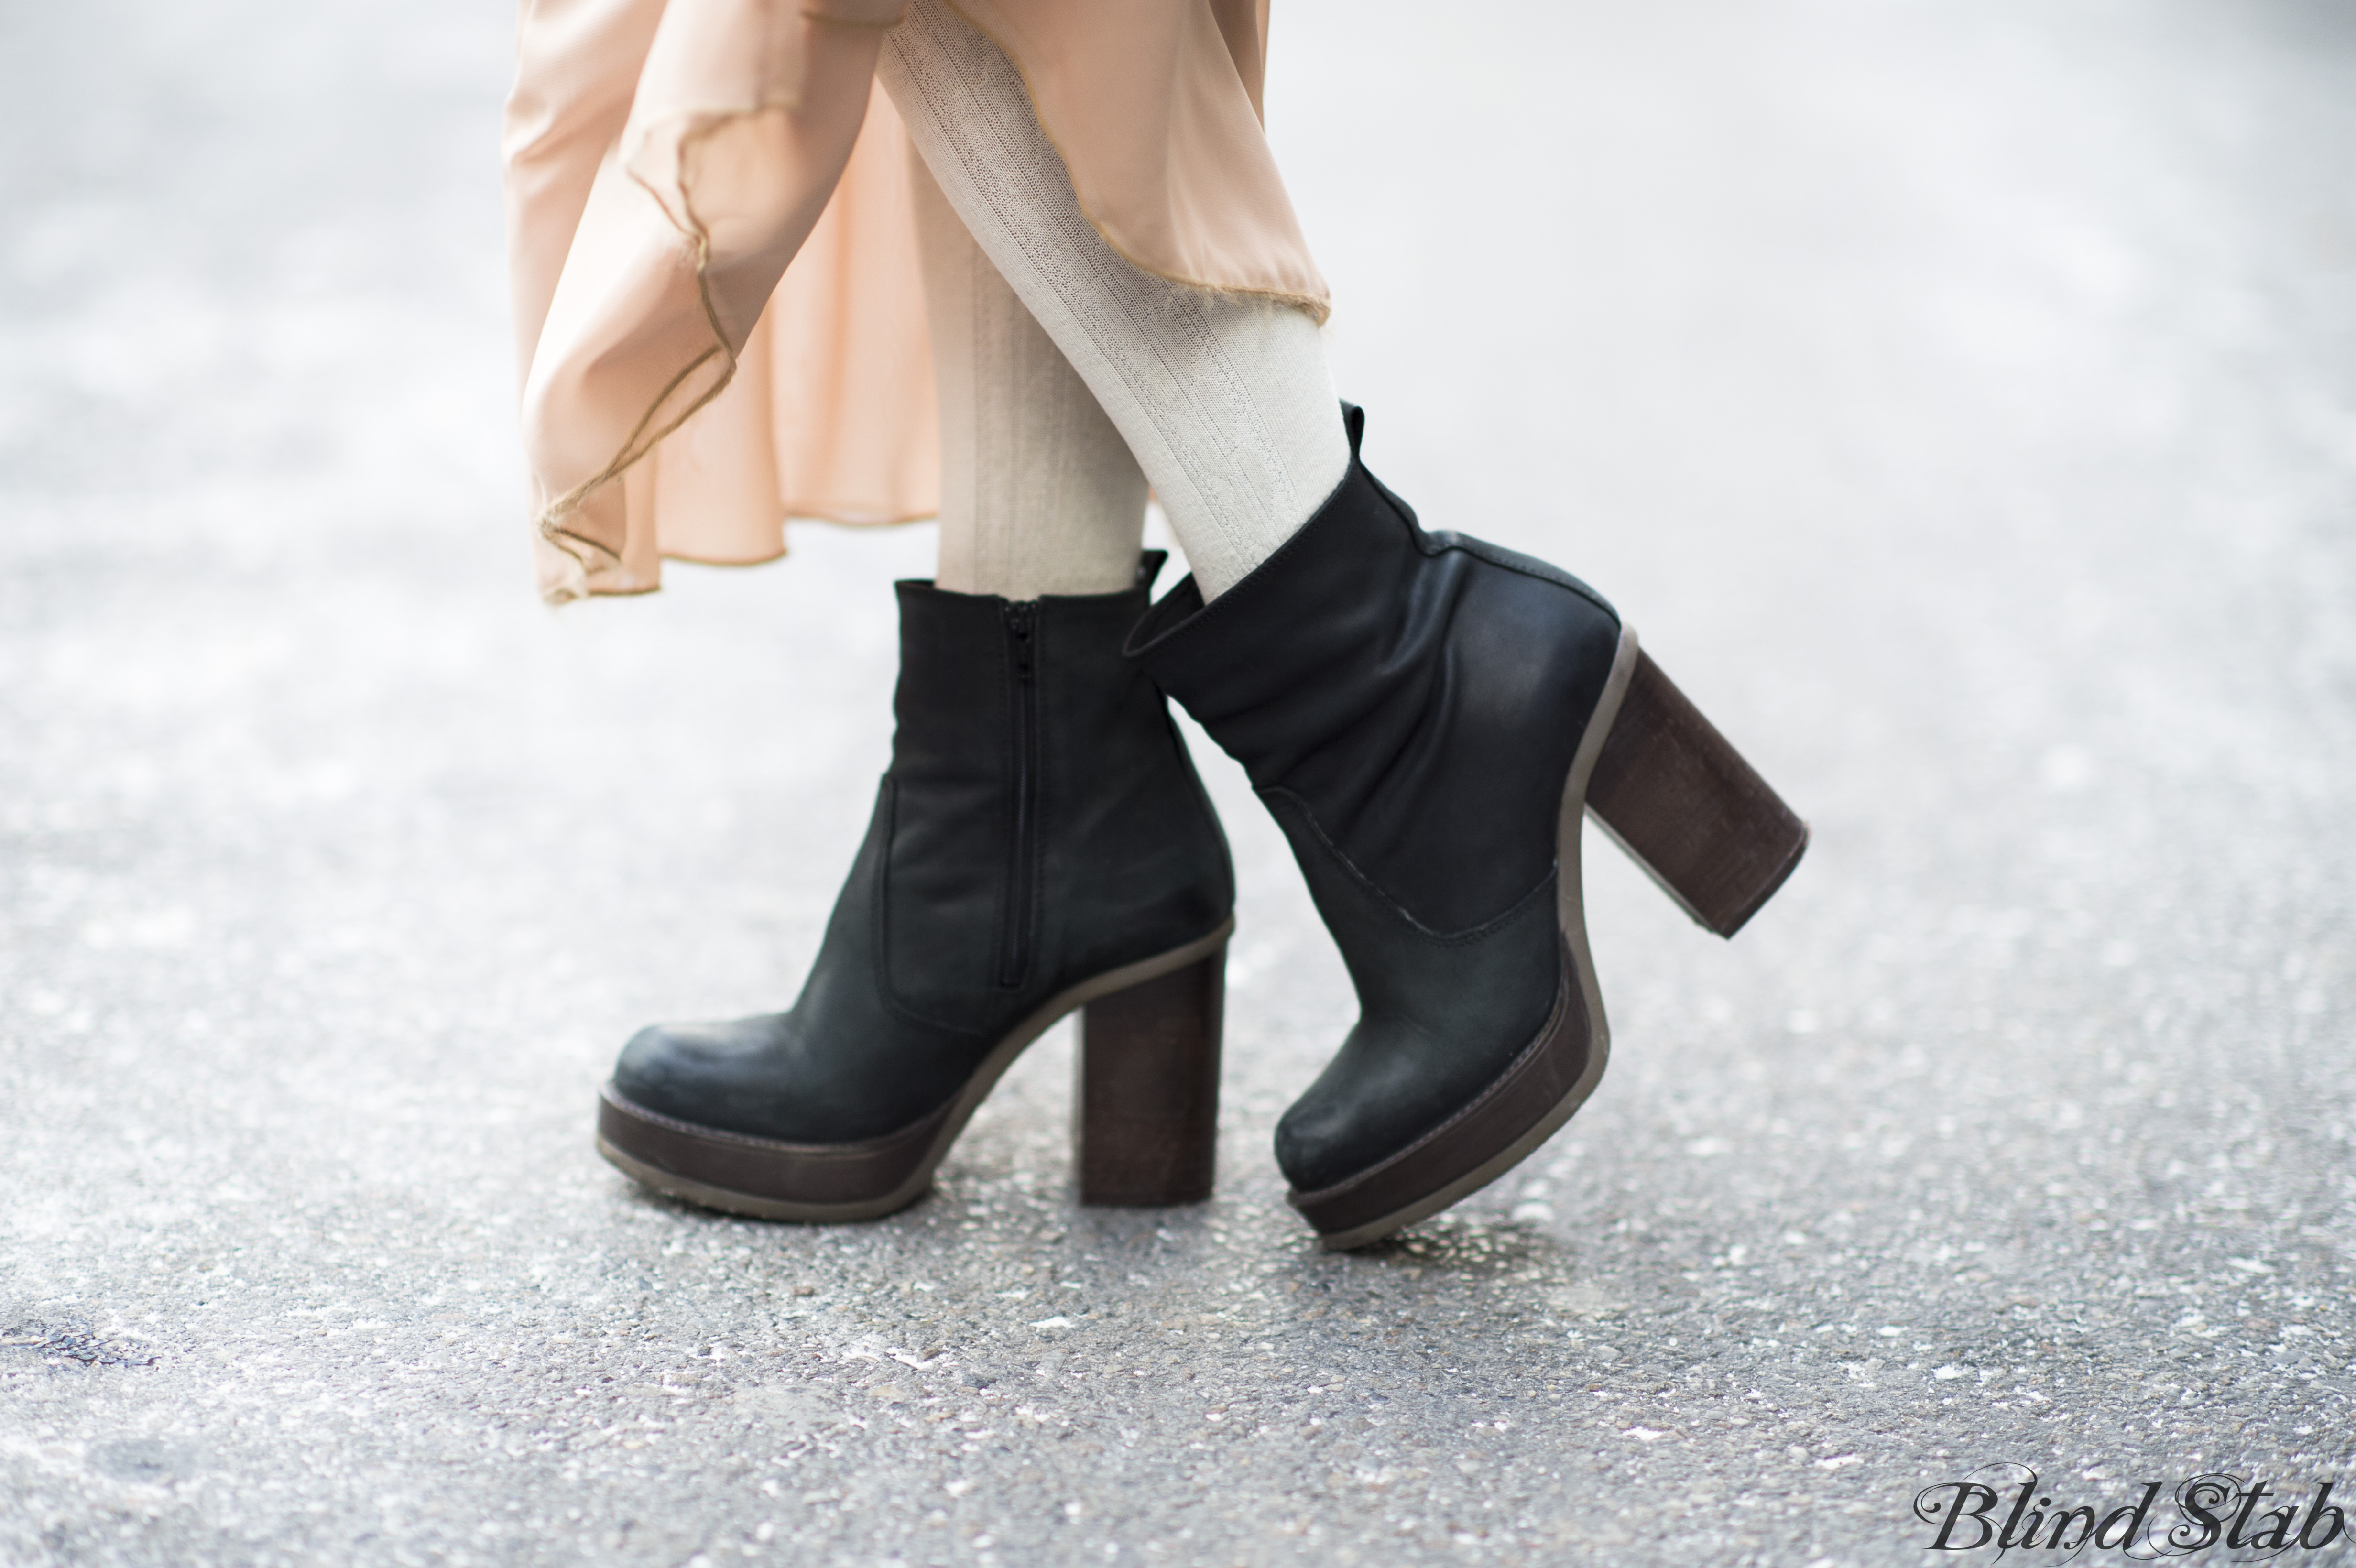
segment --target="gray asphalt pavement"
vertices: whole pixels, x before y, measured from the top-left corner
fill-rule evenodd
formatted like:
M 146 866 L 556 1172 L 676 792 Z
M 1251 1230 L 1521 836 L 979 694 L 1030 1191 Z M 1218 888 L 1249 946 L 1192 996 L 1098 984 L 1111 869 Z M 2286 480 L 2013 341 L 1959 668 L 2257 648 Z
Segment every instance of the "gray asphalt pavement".
M 813 950 L 888 748 L 892 578 L 927 571 L 929 533 L 795 528 L 790 561 L 742 572 L 676 568 L 662 596 L 544 613 L 530 595 L 511 414 L 494 141 L 511 20 L 497 4 L 88 1 L 0 13 L 0 1561 L 11 1564 L 1858 1564 L 1995 1562 L 1996 1545 L 1925 1558 L 1924 1489 L 2029 1466 L 2055 1510 L 2112 1508 L 2210 1471 L 2265 1481 L 2320 1536 L 2319 1484 L 2356 1498 L 2356 14 L 2338 0 L 1588 0 L 1444 20 L 1395 0 L 1284 0 L 1272 48 L 1271 131 L 1335 293 L 1338 374 L 1371 414 L 1368 459 L 1427 518 L 1547 554 L 1612 593 L 1663 662 L 1814 820 L 1815 848 L 1783 894 L 1731 945 L 1699 933 L 1600 838 L 1588 874 L 1615 1061 L 1596 1101 L 1511 1179 L 1381 1250 L 1326 1256 L 1285 1208 L 1268 1136 L 1347 1026 L 1349 991 L 1280 843 L 1230 764 L 1197 745 L 1242 862 L 1218 1198 L 1168 1212 L 1081 1211 L 1066 1185 L 1066 1040 L 1042 1045 L 988 1104 L 926 1203 L 881 1224 L 821 1230 L 720 1220 L 636 1191 L 589 1147 L 594 1086 L 638 1022 L 778 1006 Z M 2347 1537 L 2279 1561 L 2356 1561 Z

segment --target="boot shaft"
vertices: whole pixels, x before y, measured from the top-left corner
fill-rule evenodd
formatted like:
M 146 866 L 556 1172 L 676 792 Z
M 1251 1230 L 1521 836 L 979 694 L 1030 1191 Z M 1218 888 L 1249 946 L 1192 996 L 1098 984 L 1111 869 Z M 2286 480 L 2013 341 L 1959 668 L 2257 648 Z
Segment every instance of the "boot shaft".
M 1353 463 L 1340 487 L 1291 539 L 1240 584 L 1205 606 L 1190 580 L 1159 603 L 1131 635 L 1128 650 L 1248 771 L 1257 790 L 1298 800 L 1316 833 L 1422 927 L 1440 933 L 1467 932 L 1515 905 L 1551 867 L 1561 781 L 1612 664 L 1620 630 L 1617 613 L 1587 585 L 1547 564 L 1472 539 L 1422 530 L 1411 508 L 1373 477 L 1357 457 L 1364 415 L 1347 408 Z
M 1177 944 L 1218 923 L 1232 909 L 1233 880 L 1225 842 L 1157 688 L 1119 653 L 1163 557 L 1154 551 L 1141 563 L 1139 584 L 1120 593 L 1017 601 L 950 592 L 919 581 L 899 583 L 903 647 L 893 763 L 884 786 L 884 927 L 890 989 L 900 1005 L 925 1018 L 969 1017 L 976 989 L 1026 997 L 1043 982 Z

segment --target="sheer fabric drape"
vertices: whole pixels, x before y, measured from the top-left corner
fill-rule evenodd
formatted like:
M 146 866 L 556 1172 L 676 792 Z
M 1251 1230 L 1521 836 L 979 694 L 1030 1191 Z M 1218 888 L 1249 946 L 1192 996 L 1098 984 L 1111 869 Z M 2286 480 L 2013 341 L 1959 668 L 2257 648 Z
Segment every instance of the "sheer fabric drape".
M 903 0 L 828 0 L 811 6 L 759 0 L 524 0 L 504 147 L 523 417 L 542 592 L 552 600 L 656 588 L 662 557 L 740 563 L 779 555 L 786 516 L 881 522 L 931 515 L 938 506 L 938 439 L 904 128 L 872 79 L 884 30 L 898 19 Z M 1258 115 L 1268 15 L 1258 0 L 960 0 L 957 9 L 1014 59 L 1089 222 L 1124 258 L 1161 277 L 1267 297 L 1323 320 L 1327 297 L 1265 143 Z

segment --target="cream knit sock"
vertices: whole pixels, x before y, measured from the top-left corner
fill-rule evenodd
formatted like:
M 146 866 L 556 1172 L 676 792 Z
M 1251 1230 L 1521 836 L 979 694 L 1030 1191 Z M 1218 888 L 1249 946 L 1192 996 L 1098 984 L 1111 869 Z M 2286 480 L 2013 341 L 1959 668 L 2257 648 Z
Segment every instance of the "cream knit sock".
M 1139 560 L 1147 483 L 1122 438 L 1084 382 L 977 245 L 918 158 L 912 177 L 940 412 L 943 484 L 937 583 L 948 591 L 1017 598 L 1118 592 L 1130 587 Z
M 1154 488 L 1206 599 L 1238 582 L 1314 512 L 1346 474 L 1350 455 L 1323 341 L 1316 325 L 1293 307 L 1173 283 L 1133 267 L 1105 242 L 1080 211 L 1066 165 L 1038 124 L 1019 71 L 1002 52 L 940 0 L 915 0 L 905 21 L 888 34 L 877 72 L 941 192 L 987 258 L 1095 396 Z

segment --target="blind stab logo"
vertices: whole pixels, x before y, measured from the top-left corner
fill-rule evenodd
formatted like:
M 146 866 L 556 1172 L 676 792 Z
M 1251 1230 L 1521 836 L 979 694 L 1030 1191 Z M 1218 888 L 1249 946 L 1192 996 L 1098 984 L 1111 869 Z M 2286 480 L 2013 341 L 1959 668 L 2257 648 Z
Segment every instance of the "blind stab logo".
M 1925 1549 L 1936 1552 L 1993 1551 L 1998 1559 L 2013 1551 L 2053 1552 L 2065 1561 L 2088 1552 L 2116 1552 L 2129 1561 L 2150 1562 L 2198 1553 L 2222 1544 L 2244 1561 L 2269 1559 L 2288 1552 L 2321 1550 L 2348 1533 L 2342 1509 L 2329 1501 L 2335 1483 L 2322 1480 L 2310 1492 L 2227 1473 L 2201 1474 L 2169 1488 L 2160 1481 L 2136 1482 L 2134 1496 L 2089 1501 L 2061 1496 L 2025 1464 L 2006 1463 L 1984 1467 L 1958 1479 L 1927 1486 L 1914 1496 L 1912 1512 L 1935 1531 Z

